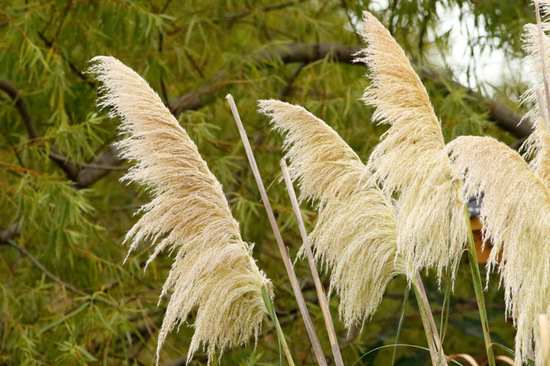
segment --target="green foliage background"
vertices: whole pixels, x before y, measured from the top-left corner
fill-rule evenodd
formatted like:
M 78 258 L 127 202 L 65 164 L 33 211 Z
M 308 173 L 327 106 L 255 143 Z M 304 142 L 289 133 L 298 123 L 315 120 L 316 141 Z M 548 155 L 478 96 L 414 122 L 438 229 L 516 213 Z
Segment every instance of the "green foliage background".
M 173 111 L 198 146 L 200 152 L 222 184 L 235 216 L 241 224 L 244 240 L 255 243 L 254 256 L 275 284 L 275 304 L 298 365 L 314 364 L 314 358 L 262 206 L 239 136 L 223 96 L 230 91 L 236 100 L 251 140 L 285 240 L 294 257 L 301 243 L 289 203 L 279 178 L 281 137 L 269 130 L 267 119 L 255 112 L 257 99 L 278 98 L 302 105 L 332 125 L 365 161 L 385 128 L 370 124 L 371 110 L 358 100 L 368 83 L 365 67 L 339 62 L 332 53 L 312 62 L 287 62 L 271 50 L 298 43 L 332 42 L 342 45 L 363 45 L 355 32 L 362 10 L 371 10 L 386 24 L 420 70 L 437 70 L 441 78 L 424 78 L 448 141 L 462 134 L 490 134 L 511 144 L 517 139 L 488 120 L 491 101 L 455 83 L 452 68 L 427 55 L 434 52 L 448 55 L 452 45 L 448 33 L 434 38 L 442 14 L 455 6 L 474 16 L 475 26 L 485 31 L 487 36 L 470 39 L 472 46 L 503 48 L 508 58 L 522 57 L 520 38 L 523 24 L 532 21 L 532 10 L 525 1 L 421 0 L 377 2 L 346 0 L 312 1 L 178 0 L 15 0 L 0 2 L 0 77 L 15 86 L 26 104 L 39 136 L 30 136 L 13 98 L 0 90 L 0 229 L 5 231 L 18 222 L 18 231 L 0 244 L 0 365 L 151 364 L 166 301 L 156 302 L 172 261 L 167 254 L 160 256 L 144 274 L 143 265 L 150 251 L 145 244 L 122 265 L 127 249 L 121 245 L 124 235 L 136 219 L 133 214 L 149 197 L 141 187 L 118 183 L 129 163 L 110 166 L 108 174 L 90 184 L 78 184 L 78 172 L 96 167 L 94 160 L 117 139 L 117 123 L 96 107 L 97 83 L 86 71 L 90 59 L 97 55 L 113 55 L 142 75 L 171 108 L 182 95 L 199 97 L 199 107 Z M 425 340 L 414 299 L 404 298 L 406 284 L 403 278 L 394 279 L 378 312 L 361 329 L 346 330 L 335 320 L 346 364 L 384 365 L 392 363 L 393 347 L 377 348 L 394 344 L 400 320 L 404 320 L 398 343 L 426 347 Z M 444 282 L 439 292 L 432 276 L 426 276 L 426 284 L 436 319 L 441 318 L 446 353 L 466 352 L 484 360 L 483 339 L 467 266 L 461 266 L 453 296 Z M 276 365 L 281 357 L 272 324 L 266 319 L 258 344 L 225 352 L 219 363 L 227 365 Z M 504 322 L 503 297 L 494 278 L 486 296 L 494 339 L 513 349 L 513 326 Z M 161 365 L 183 365 L 192 330 L 191 326 L 169 336 L 161 356 Z M 297 271 L 327 356 L 330 348 L 306 263 L 297 261 Z M 480 85 L 480 90 L 513 109 L 523 85 L 506 83 L 498 86 Z M 416 365 L 430 362 L 427 352 L 418 348 L 397 347 L 395 365 Z M 74 162 L 75 172 L 67 174 L 50 156 L 60 152 Z M 316 219 L 315 212 L 305 202 L 303 211 L 310 229 Z M 30 257 L 74 289 L 69 289 L 48 277 Z M 331 298 L 332 311 L 336 319 L 338 298 Z M 192 364 L 205 363 L 204 354 L 198 354 Z

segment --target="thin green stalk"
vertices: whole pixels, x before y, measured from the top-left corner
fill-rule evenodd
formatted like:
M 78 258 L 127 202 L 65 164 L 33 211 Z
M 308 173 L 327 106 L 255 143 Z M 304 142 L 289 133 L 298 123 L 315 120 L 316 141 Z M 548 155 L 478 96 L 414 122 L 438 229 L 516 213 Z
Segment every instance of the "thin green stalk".
M 405 291 L 404 297 L 403 301 L 401 314 L 397 330 L 394 344 L 395 344 L 393 351 L 392 357 L 392 361 L 391 365 L 394 366 L 397 350 L 397 344 L 399 343 L 399 339 L 401 332 L 402 327 L 408 302 L 409 300 L 410 290 L 410 286 L 408 286 Z
M 446 359 L 435 323 L 420 275 L 417 273 L 412 282 L 412 286 L 416 296 L 422 321 L 426 335 L 428 346 L 432 351 L 430 354 L 433 366 L 442 365 L 447 365 Z
M 264 284 L 261 291 L 263 300 L 269 315 L 274 324 L 280 344 L 283 349 L 286 358 L 290 366 L 295 366 L 292 356 L 285 337 L 277 317 L 274 308 L 271 297 L 270 298 L 269 291 Z
M 468 253 L 474 288 L 481 321 L 488 361 L 489 366 L 495 366 L 495 358 L 493 350 L 491 346 L 491 340 L 485 302 L 483 292 L 483 288 L 478 263 L 476 248 L 467 207 L 465 205 L 465 214 L 467 219 L 468 231 Z

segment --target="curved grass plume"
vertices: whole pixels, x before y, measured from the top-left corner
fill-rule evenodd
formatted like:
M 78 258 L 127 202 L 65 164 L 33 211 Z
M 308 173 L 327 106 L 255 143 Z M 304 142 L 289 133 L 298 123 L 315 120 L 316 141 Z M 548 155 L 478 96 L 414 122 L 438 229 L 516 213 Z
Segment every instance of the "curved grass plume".
M 331 291 L 335 291 L 340 297 L 339 313 L 346 326 L 364 322 L 376 311 L 388 283 L 395 275 L 405 272 L 400 260 L 396 258 L 396 222 L 393 209 L 380 190 L 374 185 L 364 186 L 362 182 L 365 167 L 355 153 L 330 126 L 301 107 L 275 100 L 263 100 L 259 102 L 260 111 L 270 117 L 273 128 L 283 133 L 285 137 L 284 148 L 286 153 L 285 158 L 290 161 L 289 172 L 292 179 L 298 183 L 301 199 L 315 201 L 319 215 L 316 227 L 309 236 L 314 247 L 316 259 L 331 270 Z
M 534 122 L 534 130 L 526 141 L 527 155 L 533 157 L 529 165 L 535 174 L 545 183 L 546 187 L 550 189 L 550 117 L 548 89 L 548 76 L 550 73 L 550 39 L 543 31 L 550 29 L 550 23 L 546 21 L 541 23 L 539 28 L 538 24 L 529 24 L 525 25 L 523 38 L 524 46 L 527 56 L 525 59 L 527 66 L 526 70 L 531 70 L 531 73 L 537 81 L 535 85 L 527 90 L 522 97 L 522 102 L 533 106 L 531 110 L 525 116 Z M 543 10 L 547 15 L 550 10 L 550 1 L 540 1 Z M 537 4 L 536 8 L 537 16 L 539 8 Z M 540 23 L 540 16 L 538 20 Z
M 488 263 L 488 270 L 498 268 L 505 291 L 506 312 L 512 319 L 517 329 L 515 362 L 520 365 L 534 352 L 537 366 L 544 364 L 538 326 L 538 314 L 549 314 L 550 294 L 550 261 L 547 256 L 550 251 L 550 194 L 543 181 L 534 174 L 521 156 L 504 144 L 490 137 L 462 136 L 449 143 L 447 148 L 454 163 L 459 167 L 469 195 L 479 197 L 483 192 L 483 200 L 481 206 L 481 219 L 484 229 L 484 238 L 493 245 Z
M 370 71 L 371 86 L 365 90 L 363 99 L 366 104 L 375 107 L 373 120 L 391 126 L 374 150 L 367 163 L 368 170 L 381 185 L 387 198 L 398 197 L 395 208 L 397 216 L 397 247 L 407 266 L 407 275 L 410 281 L 422 268 L 436 268 L 439 280 L 444 270 L 450 266 L 454 269 L 458 264 L 468 236 L 467 218 L 464 214 L 464 203 L 463 188 L 460 181 L 452 179 L 453 168 L 448 157 L 444 152 L 444 143 L 440 123 L 430 103 L 427 92 L 404 52 L 384 26 L 370 13 L 364 12 L 363 26 L 360 33 L 368 44 L 356 61 L 365 63 Z
M 123 179 L 141 184 L 147 187 L 153 197 L 152 201 L 141 208 L 142 216 L 132 229 L 127 233 L 126 240 L 131 242 L 129 253 L 144 239 L 156 245 L 148 263 L 165 249 L 175 253 L 175 259 L 162 291 L 161 297 L 173 289 L 158 339 L 157 362 L 166 336 L 173 328 L 185 323 L 191 311 L 197 310 L 193 326 L 195 330 L 188 352 L 188 362 L 202 344 L 207 350 L 209 362 L 213 360 L 216 351 L 246 343 L 253 336 L 257 336 L 266 308 L 262 299 L 262 287 L 269 285 L 269 281 L 258 267 L 251 255 L 252 247 L 242 241 L 237 221 L 233 218 L 221 185 L 208 168 L 191 139 L 143 78 L 113 57 L 94 57 L 90 70 L 103 84 L 99 106 L 111 108 L 111 117 L 120 117 L 122 124 L 120 130 L 125 139 L 116 144 L 122 157 L 136 162 Z

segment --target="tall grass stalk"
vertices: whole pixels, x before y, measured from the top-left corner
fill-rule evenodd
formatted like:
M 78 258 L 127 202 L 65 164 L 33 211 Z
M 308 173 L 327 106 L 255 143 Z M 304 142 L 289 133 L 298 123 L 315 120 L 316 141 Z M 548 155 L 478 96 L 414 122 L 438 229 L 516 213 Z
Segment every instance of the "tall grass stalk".
M 228 94 L 226 97 L 234 118 L 242 140 L 254 176 L 275 237 L 286 270 L 297 302 L 309 336 L 318 364 L 322 366 L 326 366 L 327 363 L 308 310 L 289 256 L 288 249 L 284 244 L 268 197 L 256 162 L 246 133 L 232 95 Z
M 279 322 L 278 318 L 274 309 L 273 303 L 270 292 L 267 286 L 263 286 L 261 292 L 263 301 L 266 306 L 267 311 L 274 325 L 279 341 L 284 353 L 288 363 L 291 366 L 295 366 L 295 364 L 284 334 Z
M 303 241 L 303 245 L 313 278 L 320 306 L 322 311 L 334 358 L 336 366 L 342 366 L 344 365 L 342 357 L 328 303 L 326 294 L 320 280 L 310 242 L 308 236 L 301 214 L 299 205 L 288 170 L 285 160 L 283 159 L 280 164 L 286 186 L 298 224 L 299 230 Z
M 538 318 L 540 338 L 540 342 L 542 350 L 542 354 L 544 358 L 544 366 L 550 366 L 550 335 L 549 328 L 550 324 L 547 314 L 540 314 Z
M 488 366 L 495 366 L 495 358 L 491 339 L 488 319 L 486 310 L 486 306 L 483 291 L 483 287 L 478 262 L 476 247 L 467 206 L 465 206 L 465 215 L 468 219 L 469 231 L 468 240 L 467 245 L 468 245 L 467 249 L 471 274 L 481 323 L 484 339 L 485 347 L 488 359 Z
M 431 350 L 430 354 L 433 365 L 447 365 L 446 358 L 441 341 L 429 302 L 420 274 L 417 272 L 411 283 L 416 296 L 423 325 L 430 350 Z

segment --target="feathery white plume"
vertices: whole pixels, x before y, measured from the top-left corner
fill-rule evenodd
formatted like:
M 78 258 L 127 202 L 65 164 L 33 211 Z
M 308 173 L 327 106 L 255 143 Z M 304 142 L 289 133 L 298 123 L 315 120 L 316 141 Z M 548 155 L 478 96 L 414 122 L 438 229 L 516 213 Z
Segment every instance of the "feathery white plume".
M 481 206 L 481 220 L 484 232 L 484 240 L 492 242 L 493 246 L 488 263 L 488 270 L 498 267 L 505 290 L 507 316 L 511 316 L 517 329 L 516 342 L 516 363 L 521 364 L 534 350 L 537 365 L 543 364 L 537 318 L 539 314 L 549 314 L 550 298 L 550 193 L 543 183 L 529 168 L 519 154 L 504 144 L 490 137 L 463 136 L 449 143 L 447 148 L 455 165 L 459 167 L 466 186 L 468 196 L 484 194 Z
M 444 142 L 439 122 L 430 103 L 427 92 L 403 51 L 383 25 L 370 13 L 364 11 L 364 21 L 361 34 L 368 44 L 357 61 L 363 62 L 370 68 L 372 83 L 363 96 L 364 103 L 375 107 L 373 120 L 392 125 L 371 155 L 367 164 L 368 170 L 373 172 L 373 178 L 380 182 L 387 197 L 399 196 L 396 203 L 397 221 L 397 246 L 405 261 L 409 280 L 422 268 L 436 268 L 440 280 L 444 269 L 450 265 L 454 268 L 458 263 L 467 239 L 468 228 L 464 211 L 463 188 L 461 182 L 452 179 L 452 167 L 448 157 L 444 152 Z
M 361 181 L 365 167 L 355 153 L 330 126 L 301 107 L 275 100 L 263 100 L 259 102 L 260 111 L 270 117 L 273 128 L 285 134 L 284 148 L 286 152 L 285 158 L 290 161 L 289 170 L 292 179 L 298 182 L 301 198 L 317 202 L 319 216 L 315 229 L 310 235 L 316 258 L 331 270 L 331 288 L 341 297 L 339 313 L 346 326 L 363 322 L 375 312 L 381 300 L 387 284 L 396 275 L 404 272 L 400 261 L 396 259 L 396 224 L 393 209 L 379 189 L 373 185 L 364 186 Z
M 530 166 L 537 176 L 545 183 L 546 187 L 550 189 L 550 124 L 550 116 L 544 86 L 542 56 L 545 61 L 546 75 L 550 75 L 550 38 L 543 33 L 541 38 L 541 33 L 536 24 L 527 24 L 524 28 L 524 33 L 523 38 L 524 44 L 524 48 L 528 55 L 525 60 L 527 65 L 526 69 L 531 70 L 537 81 L 536 85 L 526 91 L 522 97 L 522 103 L 526 103 L 534 106 L 525 116 L 534 122 L 534 130 L 525 143 L 527 147 L 527 156 L 533 156 Z M 541 2 L 546 13 L 550 10 L 550 1 Z M 542 30 L 550 30 L 550 22 L 542 22 Z M 542 43 L 544 52 L 541 52 L 541 41 Z M 536 93 L 540 93 L 538 99 Z
M 243 242 L 237 222 L 232 216 L 221 185 L 210 171 L 192 141 L 158 96 L 138 74 L 113 57 L 98 56 L 92 59 L 93 65 L 90 69 L 103 84 L 99 106 L 111 108 L 111 117 L 121 117 L 121 134 L 130 136 L 116 144 L 121 156 L 136 163 L 123 179 L 148 186 L 154 199 L 139 210 L 145 213 L 128 233 L 125 239 L 133 241 L 129 250 L 134 250 L 141 240 L 148 240 L 157 245 L 148 263 L 166 248 L 178 252 L 163 288 L 161 297 L 173 289 L 159 336 L 157 352 L 157 361 L 167 334 L 175 327 L 185 323 L 190 312 L 196 309 L 195 330 L 188 353 L 188 362 L 202 343 L 208 352 L 209 362 L 213 359 L 216 348 L 223 349 L 246 343 L 253 334 L 257 336 L 265 310 L 260 289 L 269 282 L 250 255 L 252 247 Z

